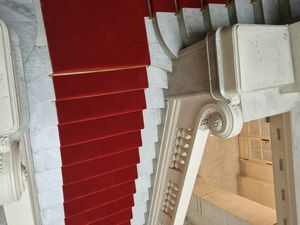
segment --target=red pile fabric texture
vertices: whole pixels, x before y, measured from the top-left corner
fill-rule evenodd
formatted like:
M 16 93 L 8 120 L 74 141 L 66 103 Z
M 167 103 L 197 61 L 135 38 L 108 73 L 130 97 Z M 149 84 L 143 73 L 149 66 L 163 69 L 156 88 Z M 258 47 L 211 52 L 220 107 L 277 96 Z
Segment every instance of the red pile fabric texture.
M 177 5 L 178 3 L 179 8 L 199 8 L 199 9 L 201 8 L 201 4 L 200 0 L 177 0 Z
M 140 159 L 139 154 L 139 148 L 142 144 L 141 131 L 144 127 L 142 111 L 146 108 L 144 89 L 148 87 L 146 67 L 150 62 L 144 18 L 148 16 L 148 6 L 146 1 L 118 0 L 76 0 L 42 0 L 42 9 L 53 70 L 53 80 L 56 97 L 56 102 L 61 149 L 64 200 L 65 218 L 66 225 L 102 224 L 108 225 L 119 224 L 129 224 L 132 217 L 131 209 L 134 205 L 135 181 L 137 177 L 137 165 Z
M 143 0 L 136 1 L 132 0 L 63 0 L 42 0 L 41 4 L 49 47 L 51 60 L 54 73 L 69 73 L 110 69 L 126 68 L 136 66 L 149 65 L 150 63 L 146 33 L 144 22 L 144 17 L 148 16 L 148 9 L 147 2 Z

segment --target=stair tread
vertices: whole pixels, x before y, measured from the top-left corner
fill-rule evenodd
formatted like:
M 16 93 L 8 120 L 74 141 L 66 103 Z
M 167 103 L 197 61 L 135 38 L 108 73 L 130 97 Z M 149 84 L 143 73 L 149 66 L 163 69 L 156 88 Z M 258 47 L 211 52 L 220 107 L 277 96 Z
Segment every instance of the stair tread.
M 140 131 L 131 132 L 115 136 L 108 138 L 101 139 L 94 141 L 68 147 L 62 147 L 61 152 L 62 164 L 65 166 L 74 164 L 90 160 L 104 157 L 121 152 L 122 152 L 139 147 L 142 145 L 141 135 Z
M 171 58 L 176 57 L 178 53 L 183 47 L 183 42 L 181 37 L 179 25 L 177 16 L 174 14 L 163 12 L 158 12 L 160 13 L 156 13 L 156 15 L 157 25 L 160 32 L 160 34 L 163 40 L 166 45 L 166 50 L 170 53 L 169 57 Z
M 98 208 L 90 210 L 90 211 L 83 214 L 67 218 L 65 218 L 66 225 L 76 225 L 89 224 L 93 223 L 98 224 L 102 223 L 105 224 L 115 224 L 119 222 L 117 216 L 116 218 L 116 214 L 125 209 L 127 209 L 133 206 L 134 204 L 132 195 L 128 197 L 127 197 Z M 131 218 L 131 214 L 127 213 L 127 215 L 126 219 L 127 219 Z M 107 221 L 108 220 L 112 221 L 110 223 L 106 223 Z M 123 222 L 123 217 L 122 219 L 120 222 Z
M 99 221 L 98 221 L 94 223 L 88 224 L 91 225 L 106 225 L 110 224 L 111 225 L 115 225 L 121 223 L 121 222 L 130 220 L 132 217 L 132 213 L 131 208 L 129 208 L 125 210 L 111 216 L 103 220 Z
M 228 10 L 228 8 L 223 5 L 219 4 L 209 4 L 207 9 L 209 12 L 210 18 L 210 22 L 212 26 L 212 29 L 215 30 L 221 26 L 229 26 L 230 24 L 230 20 Z
M 102 175 L 113 171 L 133 165 L 137 165 L 140 161 L 139 157 L 139 153 L 138 149 L 134 149 L 128 151 L 105 157 L 104 158 L 96 159 L 79 164 L 67 166 L 63 166 L 62 168 L 63 180 L 64 184 L 69 184 L 74 182 L 78 182 L 89 179 L 89 178 Z
M 144 22 L 144 17 L 148 16 L 148 6 L 146 1 L 117 0 L 112 2 L 108 0 L 96 1 L 92 1 L 88 4 L 83 0 L 76 1 L 76 5 L 72 0 L 66 0 L 62 4 L 60 0 L 51 0 L 53 1 L 42 0 L 41 3 L 51 60 L 54 74 L 70 73 L 86 71 L 100 70 L 114 68 L 126 68 L 134 66 L 150 65 L 150 61 Z M 123 9 L 126 5 L 126 10 Z M 131 50 L 128 50 L 129 45 Z
M 148 40 L 149 49 L 151 61 L 151 65 L 154 66 L 155 66 L 166 71 L 172 72 L 172 63 L 171 59 L 167 56 L 160 44 L 155 33 L 153 24 L 152 19 L 145 19 L 145 22 Z
M 105 205 L 113 200 L 119 199 L 124 197 L 126 196 L 133 195 L 135 192 L 135 185 L 134 181 L 130 181 L 132 182 L 125 183 L 107 190 L 87 196 L 82 198 L 67 202 L 64 203 L 65 216 L 66 218 L 71 217 L 77 215 L 84 214 L 85 212 L 98 207 Z
M 180 18 L 184 24 L 184 27 L 180 28 L 182 29 L 186 29 L 180 32 L 186 32 L 186 35 L 188 40 L 185 40 L 185 44 L 188 46 L 199 41 L 205 37 L 206 33 L 204 21 L 203 14 L 199 9 L 195 8 L 183 8 L 181 11 L 182 16 Z
M 62 125 L 58 125 L 60 138 L 60 142 L 62 147 L 79 144 L 85 142 L 98 139 L 102 137 L 109 137 L 124 133 L 131 131 L 139 130 L 144 128 L 143 120 L 142 111 L 130 113 L 115 116 L 107 117 L 99 119 L 84 121 L 70 124 Z
M 279 14 L 280 14 L 279 8 L 279 4 L 278 1 L 270 0 L 262 0 L 262 7 L 264 18 L 264 23 L 267 24 L 279 24 L 280 22 L 280 18 Z
M 93 177 L 89 179 L 82 182 L 75 183 L 66 185 L 65 183 L 63 187 L 64 193 L 64 199 L 65 201 L 69 201 L 93 194 L 94 193 L 98 193 L 99 191 L 103 191 L 112 188 L 112 187 L 120 185 L 120 184 L 129 182 L 137 178 L 137 169 L 136 165 L 134 165 L 124 168 L 99 176 Z
M 75 99 L 70 100 L 56 101 L 56 105 L 58 120 L 61 125 L 66 123 L 77 122 L 92 119 L 100 118 L 109 116 L 114 115 L 122 114 L 135 111 L 139 111 L 145 109 L 146 107 L 145 97 L 144 90 L 137 90 L 139 91 L 134 91 L 115 94 L 85 98 Z
M 149 0 L 151 1 L 151 5 L 152 13 L 161 12 L 174 12 L 174 13 L 176 12 L 175 3 L 174 5 L 174 0 Z
M 52 76 L 53 80 L 56 98 L 56 100 L 72 99 L 83 98 L 91 96 L 96 96 L 114 93 L 118 93 L 123 92 L 134 90 L 140 90 L 148 87 L 147 72 L 145 66 L 140 68 L 136 68 L 123 70 L 108 71 L 104 72 L 88 73 L 72 75 L 62 76 Z
M 254 24 L 255 22 L 253 7 L 253 6 L 249 1 L 248 5 L 244 0 L 235 0 L 235 7 L 236 9 L 237 19 L 239 23 Z
M 300 1 L 298 0 L 289 0 L 290 7 L 291 11 L 291 17 L 299 17 L 300 15 Z

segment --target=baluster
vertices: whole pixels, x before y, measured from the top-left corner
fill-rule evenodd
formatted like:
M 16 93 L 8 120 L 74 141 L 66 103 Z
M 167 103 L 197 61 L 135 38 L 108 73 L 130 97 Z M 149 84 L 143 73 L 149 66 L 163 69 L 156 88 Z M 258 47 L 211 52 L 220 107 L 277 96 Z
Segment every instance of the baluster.
M 183 171 L 186 164 L 186 161 L 188 154 L 190 146 L 190 141 L 192 138 L 192 129 L 178 128 L 177 131 L 175 142 L 175 147 L 173 157 L 172 156 L 171 168 L 176 168 L 174 169 L 179 170 Z

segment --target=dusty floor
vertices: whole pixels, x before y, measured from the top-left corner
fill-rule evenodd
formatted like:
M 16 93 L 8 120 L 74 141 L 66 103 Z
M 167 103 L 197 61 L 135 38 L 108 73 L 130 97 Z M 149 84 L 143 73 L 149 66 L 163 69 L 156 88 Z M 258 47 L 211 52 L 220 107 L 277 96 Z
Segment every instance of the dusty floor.
M 236 137 L 231 139 L 223 140 L 210 135 L 205 149 L 201 164 L 198 175 L 202 177 L 205 181 L 209 183 L 225 190 L 237 194 L 238 192 L 238 184 L 237 177 L 239 173 L 240 169 L 239 160 L 239 153 L 238 138 Z

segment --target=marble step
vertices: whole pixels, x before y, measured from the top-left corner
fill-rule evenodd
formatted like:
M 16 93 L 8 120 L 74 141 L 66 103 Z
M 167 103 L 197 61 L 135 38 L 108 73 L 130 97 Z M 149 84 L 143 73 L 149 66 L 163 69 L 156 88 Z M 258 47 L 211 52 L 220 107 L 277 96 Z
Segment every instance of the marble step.
M 279 24 L 280 20 L 280 16 L 279 5 L 278 1 L 270 0 L 257 0 L 253 5 L 255 18 L 255 22 L 258 24 Z
M 206 33 L 206 31 L 203 14 L 200 8 L 182 8 L 178 14 L 178 19 L 182 38 L 185 45 L 188 46 L 201 40 L 205 37 Z
M 178 0 L 176 1 L 175 2 L 176 6 L 176 10 L 181 34 L 185 46 L 188 46 L 204 38 L 206 33 L 204 22 L 204 20 L 202 10 L 203 6 L 199 0 L 188 0 L 190 1 L 182 0 Z
M 203 12 L 204 16 L 205 23 L 206 29 L 207 31 L 214 30 L 215 30 L 221 26 L 229 26 L 230 24 L 230 20 L 228 8 L 224 5 L 226 4 L 214 4 L 210 3 L 205 7 Z
M 247 0 L 235 0 L 235 8 L 236 12 L 237 20 L 239 23 L 248 24 L 254 24 L 255 22 L 254 12 L 253 5 Z
M 172 59 L 176 58 L 179 51 L 184 46 L 183 41 L 181 37 L 180 30 L 176 13 L 176 3 L 172 0 L 151 0 L 150 6 L 150 10 L 155 34 L 161 46 L 166 54 Z
M 131 225 L 141 225 L 145 223 L 145 218 L 146 218 L 144 213 L 140 210 L 137 208 L 132 210 L 133 215 L 133 219 L 131 221 Z
M 153 161 L 151 160 L 155 159 L 156 155 L 155 143 L 158 141 L 157 126 L 153 126 L 142 130 L 142 139 L 148 141 L 143 141 L 143 146 L 139 148 L 140 158 L 140 164 L 137 165 L 138 178 L 135 182 L 136 186 L 136 193 L 134 196 L 135 201 L 135 205 L 132 210 L 134 215 L 132 220 L 132 224 L 143 224 L 145 221 L 145 216 L 144 214 L 147 210 L 147 203 L 149 199 L 149 190 L 151 187 L 151 174 L 153 174 L 154 168 Z
M 289 21 L 289 20 L 291 17 L 291 12 L 290 5 L 292 1 L 292 0 L 291 1 L 287 0 L 278 0 L 279 8 L 279 12 L 280 20 L 281 22 L 285 22 Z M 295 0 L 296 3 L 299 0 Z
M 134 215 L 132 222 L 132 224 L 143 224 L 145 221 L 145 213 L 147 210 L 147 202 L 150 198 L 149 197 L 149 189 L 151 186 L 150 174 L 146 176 L 142 176 L 137 180 L 136 181 L 136 192 L 134 195 L 135 205 L 132 210 Z
M 230 22 L 230 25 L 234 25 L 234 24 L 238 23 L 237 14 L 236 10 L 235 3 L 236 2 L 232 1 L 231 2 L 226 5 L 226 6 L 228 9 L 229 18 Z
M 53 225 L 64 224 L 64 218 L 65 218 L 63 205 L 62 203 L 60 204 L 54 205 L 50 207 L 43 209 L 41 209 L 41 216 L 43 223 L 42 225 Z
M 157 38 L 158 38 L 164 50 L 168 56 L 172 59 L 176 58 L 178 54 L 178 52 L 182 49 L 184 45 L 182 40 L 178 21 L 177 17 L 175 13 L 165 12 L 157 12 L 155 16 L 152 20 L 153 20 L 154 27 L 156 31 Z
M 289 0 L 291 15 L 292 18 L 297 17 L 299 17 L 300 15 L 300 1 L 298 0 Z
M 140 190 L 138 191 L 139 188 L 138 185 L 136 185 L 137 191 L 134 195 L 134 198 L 136 203 L 137 209 L 134 210 L 136 210 L 143 214 L 147 211 L 147 202 L 149 199 L 149 190 L 147 189 L 150 187 L 151 187 L 150 177 L 149 176 L 145 177 L 147 176 L 143 177 L 140 177 L 144 179 L 142 186 L 143 184 L 143 190 Z M 149 187 L 147 188 L 145 187 Z
M 159 40 L 156 35 L 152 20 L 151 18 L 145 18 L 145 23 L 148 41 L 148 45 L 150 57 L 151 65 L 166 71 L 171 72 L 172 72 L 172 62 L 168 55 L 165 52 L 161 45 Z

